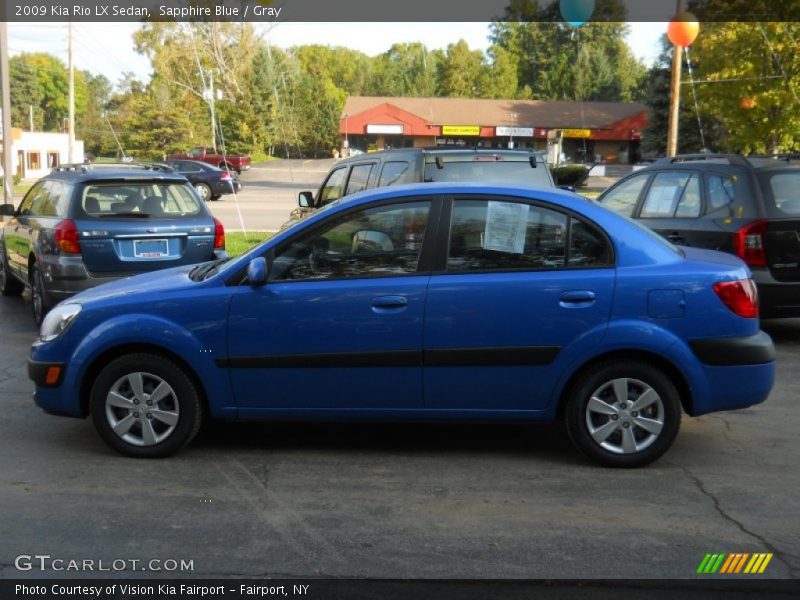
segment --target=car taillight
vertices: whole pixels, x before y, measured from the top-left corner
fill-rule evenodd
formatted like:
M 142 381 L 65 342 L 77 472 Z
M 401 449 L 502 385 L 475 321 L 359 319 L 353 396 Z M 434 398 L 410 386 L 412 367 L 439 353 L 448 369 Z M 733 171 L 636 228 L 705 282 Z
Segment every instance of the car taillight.
M 74 221 L 70 219 L 66 219 L 59 222 L 54 229 L 54 236 L 56 246 L 65 253 L 76 254 L 80 254 L 81 250 L 78 231 Z
M 761 220 L 749 224 L 741 228 L 734 233 L 734 253 L 743 260 L 750 266 L 766 266 L 766 259 L 764 241 L 764 236 L 767 226 L 767 221 Z
M 214 249 L 225 250 L 225 235 L 224 228 L 221 222 L 216 218 L 214 218 L 215 224 L 215 228 Z
M 733 312 L 739 316 L 747 318 L 757 318 L 759 306 L 757 289 L 752 279 L 747 278 L 742 280 L 722 282 L 717 283 L 712 286 L 714 291 L 724 304 Z
M 221 179 L 226 180 L 231 178 L 230 172 L 226 171 L 222 171 L 224 172 L 221 175 Z

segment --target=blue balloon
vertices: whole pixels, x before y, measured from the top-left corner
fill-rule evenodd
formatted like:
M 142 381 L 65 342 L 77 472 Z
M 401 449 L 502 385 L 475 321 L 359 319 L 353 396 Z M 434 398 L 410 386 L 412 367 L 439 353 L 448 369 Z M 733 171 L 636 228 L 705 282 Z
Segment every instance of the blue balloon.
M 595 0 L 560 0 L 560 11 L 564 21 L 575 27 L 579 27 L 589 20 L 595 9 Z

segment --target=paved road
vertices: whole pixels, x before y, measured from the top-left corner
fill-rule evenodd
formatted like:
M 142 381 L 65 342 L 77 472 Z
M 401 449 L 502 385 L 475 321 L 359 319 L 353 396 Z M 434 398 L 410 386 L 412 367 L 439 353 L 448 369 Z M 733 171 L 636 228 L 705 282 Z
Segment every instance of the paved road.
M 173 460 L 122 459 L 108 450 L 95 434 L 89 421 L 45 416 L 31 401 L 32 384 L 25 377 L 25 357 L 35 333 L 26 300 L 0 298 L 0 504 L 3 524 L 0 539 L 0 577 L 22 576 L 12 565 L 17 554 L 46 554 L 67 559 L 193 559 L 196 575 L 423 577 L 689 577 L 707 551 L 776 552 L 766 574 L 776 578 L 800 574 L 800 459 L 798 398 L 800 394 L 800 320 L 766 325 L 779 345 L 778 386 L 767 403 L 751 409 L 685 420 L 676 444 L 664 459 L 648 468 L 632 471 L 602 469 L 586 463 L 552 426 L 341 425 L 226 425 L 215 427 Z
M 255 164 L 251 170 L 244 172 L 241 176 L 243 191 L 236 195 L 224 195 L 221 200 L 209 203 L 211 210 L 222 222 L 227 231 L 251 230 L 262 231 L 277 231 L 281 225 L 288 220 L 290 211 L 297 206 L 298 192 L 306 190 L 316 191 L 330 168 L 334 163 L 334 159 L 300 160 L 291 159 Z

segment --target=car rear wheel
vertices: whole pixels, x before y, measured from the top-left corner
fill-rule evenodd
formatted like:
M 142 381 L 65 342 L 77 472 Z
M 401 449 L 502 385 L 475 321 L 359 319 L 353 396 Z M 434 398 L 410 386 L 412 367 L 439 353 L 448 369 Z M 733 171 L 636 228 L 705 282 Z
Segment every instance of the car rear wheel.
M 94 424 L 101 438 L 112 448 L 125 456 L 145 458 L 160 458 L 173 454 L 188 444 L 196 435 L 201 425 L 202 413 L 199 393 L 191 379 L 183 369 L 164 357 L 151 354 L 129 354 L 113 360 L 100 373 L 91 389 L 90 410 Z
M 31 296 L 32 304 L 32 312 L 36 324 L 41 325 L 45 317 L 51 306 L 44 284 L 41 271 L 36 263 L 31 266 L 30 273 Z
M 568 394 L 565 418 L 569 436 L 580 451 L 605 466 L 629 468 L 643 466 L 657 459 L 667 451 L 674 441 L 680 427 L 681 407 L 679 395 L 674 385 L 662 371 L 646 363 L 637 361 L 615 361 L 601 364 L 589 370 L 576 381 Z
M 212 199 L 212 190 L 207 184 L 203 183 L 196 183 L 194 186 L 203 201 L 208 201 Z
M 0 293 L 4 296 L 18 296 L 24 291 L 24 284 L 21 282 L 13 276 L 8 268 L 4 255 L 0 252 Z

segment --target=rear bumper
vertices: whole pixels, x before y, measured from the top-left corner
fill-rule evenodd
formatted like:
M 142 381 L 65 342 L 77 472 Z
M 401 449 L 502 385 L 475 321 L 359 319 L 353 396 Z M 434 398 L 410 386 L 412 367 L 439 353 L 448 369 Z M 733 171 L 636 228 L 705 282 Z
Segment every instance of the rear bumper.
M 776 357 L 774 345 L 769 335 L 762 331 L 752 336 L 729 338 L 719 338 L 690 340 L 689 345 L 697 358 L 706 365 L 721 366 L 755 365 L 773 362 Z
M 767 269 L 752 269 L 753 279 L 757 285 L 759 294 L 760 314 L 762 318 L 793 318 L 800 317 L 800 282 L 781 282 L 776 280 Z
M 53 303 L 60 301 L 80 292 L 101 284 L 116 281 L 123 276 L 101 277 L 93 276 L 86 268 L 80 256 L 74 257 L 44 257 L 42 272 L 46 294 Z

